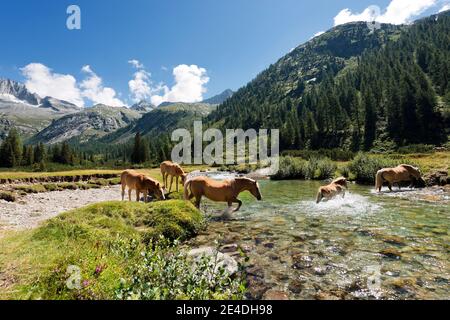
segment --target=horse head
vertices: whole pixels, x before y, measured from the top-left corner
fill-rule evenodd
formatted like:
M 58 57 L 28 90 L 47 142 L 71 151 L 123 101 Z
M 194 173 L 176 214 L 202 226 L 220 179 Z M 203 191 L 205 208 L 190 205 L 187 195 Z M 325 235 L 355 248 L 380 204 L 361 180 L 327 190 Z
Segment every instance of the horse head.
M 348 188 L 347 179 L 343 177 L 342 177 L 335 179 L 332 183 L 339 185 L 343 187 Z
M 235 181 L 240 185 L 241 189 L 242 190 L 246 190 L 250 192 L 258 201 L 262 201 L 262 196 L 260 190 L 260 188 L 258 182 L 252 179 L 246 178 L 236 178 Z

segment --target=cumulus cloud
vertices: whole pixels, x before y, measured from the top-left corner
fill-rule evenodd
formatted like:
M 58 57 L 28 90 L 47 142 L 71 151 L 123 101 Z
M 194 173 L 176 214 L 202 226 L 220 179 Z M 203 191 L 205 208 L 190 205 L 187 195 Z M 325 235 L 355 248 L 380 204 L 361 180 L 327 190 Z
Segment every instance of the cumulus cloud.
M 22 74 L 25 78 L 25 84 L 28 90 L 41 96 L 42 97 L 50 96 L 55 98 L 73 103 L 83 108 L 84 103 L 80 89 L 78 88 L 76 79 L 71 75 L 67 75 L 55 73 L 48 67 L 40 63 L 31 63 L 21 69 Z
M 103 104 L 116 107 L 125 106 L 125 103 L 116 97 L 116 93 L 114 89 L 107 87 L 103 87 L 103 80 L 93 71 L 89 65 L 85 65 L 82 70 L 87 76 L 87 78 L 81 82 L 80 87 L 82 91 L 82 96 L 90 100 L 96 104 Z
M 438 3 L 440 0 L 392 0 L 384 12 L 377 16 L 374 16 L 374 13 L 371 7 L 366 8 L 362 13 L 354 13 L 348 8 L 341 10 L 334 19 L 334 26 L 356 21 L 376 21 L 381 23 L 402 24 L 409 23 L 413 19 Z
M 128 82 L 131 98 L 134 102 L 138 102 L 142 100 L 148 100 L 155 105 L 159 105 L 164 102 L 184 102 L 189 103 L 203 101 L 203 94 L 207 91 L 205 86 L 209 81 L 206 69 L 200 67 L 196 65 L 179 65 L 173 69 L 174 85 L 170 87 L 162 83 L 157 85 L 153 84 L 150 73 L 146 71 L 144 65 L 137 60 L 130 60 L 128 61 L 136 70 L 132 79 Z
M 143 100 L 150 99 L 153 92 L 154 92 L 151 86 L 151 74 L 144 69 L 144 65 L 137 60 L 129 60 L 128 63 L 132 65 L 137 70 L 134 74 L 134 78 L 128 82 L 129 89 L 131 97 L 134 102 L 138 102 Z
M 158 105 L 164 102 L 185 102 L 189 103 L 203 101 L 203 94 L 206 93 L 206 85 L 210 80 L 205 69 L 195 65 L 188 65 L 182 64 L 174 68 L 173 72 L 175 83 L 170 89 L 168 86 L 160 86 L 160 94 L 153 95 L 151 98 L 152 103 Z

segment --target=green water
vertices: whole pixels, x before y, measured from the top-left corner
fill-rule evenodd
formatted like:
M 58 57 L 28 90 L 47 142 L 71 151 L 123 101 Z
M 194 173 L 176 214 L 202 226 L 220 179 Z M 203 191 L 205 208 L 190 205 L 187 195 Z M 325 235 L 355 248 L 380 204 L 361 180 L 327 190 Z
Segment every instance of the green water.
M 261 181 L 260 186 L 264 199 L 260 203 L 247 194 L 240 195 L 244 203 L 241 211 L 230 221 L 212 219 L 207 231 L 193 241 L 193 246 L 210 245 L 216 240 L 223 244 L 236 244 L 245 249 L 247 258 L 244 264 L 259 275 L 249 285 L 255 287 L 256 297 L 267 289 L 284 291 L 293 299 L 450 299 L 449 223 L 449 193 L 440 188 L 377 194 L 370 187 L 350 185 L 350 193 L 346 197 L 316 205 L 314 201 L 319 182 L 301 181 Z M 202 209 L 209 214 L 216 215 L 226 206 L 205 201 Z

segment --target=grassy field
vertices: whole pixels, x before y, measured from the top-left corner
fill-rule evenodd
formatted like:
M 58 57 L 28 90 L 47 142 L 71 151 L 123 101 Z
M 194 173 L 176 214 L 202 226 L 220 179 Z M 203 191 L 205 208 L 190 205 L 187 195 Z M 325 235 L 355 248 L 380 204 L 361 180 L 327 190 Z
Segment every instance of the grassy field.
M 240 282 L 221 275 L 213 279 L 216 283 L 210 287 L 204 278 L 209 274 L 208 265 L 201 266 L 197 271 L 192 269 L 183 253 L 179 250 L 177 245 L 173 246 L 170 241 L 175 239 L 184 240 L 196 235 L 204 226 L 203 215 L 191 204 L 180 199 L 148 204 L 132 202 L 109 202 L 97 204 L 65 213 L 48 221 L 38 229 L 8 234 L 0 240 L 0 299 L 209 299 L 238 297 L 243 287 Z M 76 272 L 78 283 L 76 288 L 68 286 L 72 272 Z M 170 240 L 161 240 L 161 235 Z
M 4 171 L 0 171 L 0 179 L 23 179 L 32 178 L 55 177 L 61 177 L 82 176 L 99 175 L 103 174 L 105 175 L 114 174 L 119 175 L 123 171 L 122 169 L 118 170 L 104 170 L 102 169 L 98 170 L 94 170 L 90 169 L 88 170 L 74 170 L 51 172 L 29 172 L 9 170 Z M 136 169 L 136 171 L 141 172 L 147 174 L 156 179 L 161 179 L 160 170 L 159 168 L 152 168 L 150 169 Z M 198 170 L 203 170 L 209 168 L 208 166 L 183 166 L 184 170 L 187 172 Z

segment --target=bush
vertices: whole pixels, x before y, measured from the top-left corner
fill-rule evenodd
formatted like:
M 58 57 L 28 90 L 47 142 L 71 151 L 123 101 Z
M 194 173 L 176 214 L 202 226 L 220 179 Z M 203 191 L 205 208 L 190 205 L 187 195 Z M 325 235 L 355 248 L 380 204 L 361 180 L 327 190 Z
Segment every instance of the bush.
M 4 200 L 8 202 L 15 202 L 17 199 L 17 195 L 15 193 L 8 191 L 0 191 L 0 200 Z
M 355 158 L 350 164 L 349 167 L 350 171 L 354 174 L 356 181 L 360 183 L 371 184 L 375 183 L 375 177 L 378 170 L 389 167 L 394 167 L 400 164 L 400 162 L 389 158 L 378 156 L 368 156 L 370 155 L 359 153 Z
M 320 160 L 317 163 L 317 169 L 316 174 L 314 178 L 317 179 L 322 180 L 326 179 L 333 178 L 337 169 L 337 165 L 332 161 L 329 159 L 325 158 Z
M 193 263 L 179 247 L 177 243 L 173 246 L 162 237 L 158 242 L 149 244 L 145 250 L 135 257 L 128 268 L 131 276 L 129 280 L 123 279 L 116 295 L 118 299 L 161 300 L 183 300 L 188 299 L 192 300 L 231 299 L 243 299 L 244 285 L 240 279 L 232 279 L 223 267 L 217 267 L 211 258 L 204 257 L 193 266 Z M 119 251 L 130 250 L 124 254 L 129 258 L 137 254 L 134 247 L 118 242 Z
M 274 180 L 299 179 L 306 179 L 306 170 L 307 162 L 301 159 L 292 157 L 280 157 L 279 169 L 277 173 L 271 177 Z

